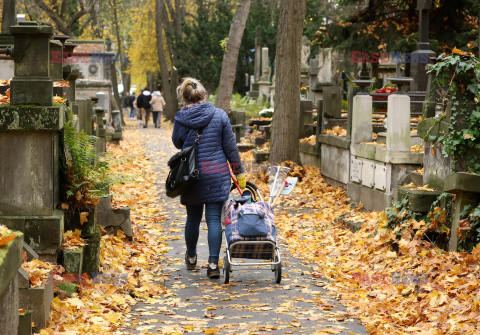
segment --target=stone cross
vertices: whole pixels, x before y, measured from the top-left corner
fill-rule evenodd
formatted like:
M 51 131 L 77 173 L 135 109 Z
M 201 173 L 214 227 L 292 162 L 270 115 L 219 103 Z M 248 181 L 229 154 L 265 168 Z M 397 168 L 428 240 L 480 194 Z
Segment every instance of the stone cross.
M 429 35 L 429 12 L 432 6 L 432 0 L 417 0 L 417 8 L 419 11 L 419 38 L 416 51 L 412 53 L 411 58 L 412 63 L 411 66 L 411 72 L 414 79 L 412 87 L 413 92 L 426 92 L 428 78 L 426 72 L 426 66 L 430 57 L 434 57 L 435 53 L 430 50 Z
M 257 83 L 261 76 L 261 55 L 262 35 L 262 31 L 261 27 L 257 27 L 256 29 L 255 48 L 255 67 L 254 71 L 255 83 L 256 81 Z

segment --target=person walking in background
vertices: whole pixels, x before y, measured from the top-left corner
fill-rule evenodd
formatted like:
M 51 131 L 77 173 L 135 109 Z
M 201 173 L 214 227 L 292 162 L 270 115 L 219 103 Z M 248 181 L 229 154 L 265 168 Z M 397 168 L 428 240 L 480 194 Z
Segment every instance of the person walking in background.
M 129 116 L 130 120 L 133 120 L 135 116 L 135 112 L 134 103 L 136 99 L 136 96 L 134 92 L 129 98 L 129 100 L 128 105 L 130 110 L 130 114 Z
M 151 97 L 151 93 L 146 87 L 142 92 L 137 99 L 137 105 L 141 112 L 143 120 L 143 128 L 147 128 L 150 114 L 151 107 L 150 103 L 152 96 Z
M 209 254 L 207 272 L 207 276 L 211 278 L 218 278 L 220 274 L 218 263 L 222 239 L 221 232 L 221 215 L 223 204 L 227 199 L 230 191 L 231 179 L 228 165 L 229 163 L 242 190 L 247 186 L 234 134 L 228 117 L 225 111 L 217 108 L 207 101 L 207 92 L 203 86 L 198 80 L 191 78 L 185 78 L 177 90 L 178 99 L 184 101 L 186 106 L 179 111 L 175 117 L 172 141 L 176 148 L 183 149 L 193 145 L 197 138 L 198 130 L 202 129 L 198 147 L 198 159 L 199 181 L 190 189 L 181 195 L 181 204 L 185 205 L 187 214 L 185 229 L 185 237 L 187 249 L 185 256 L 187 270 L 196 270 L 197 254 L 196 249 L 199 236 L 199 229 L 205 207 L 205 216 L 208 229 L 208 238 Z
M 133 105 L 136 116 L 138 120 L 141 120 L 142 119 L 141 114 L 141 112 L 137 104 L 138 100 L 138 97 L 140 96 L 135 96 L 135 101 L 134 99 Z
M 159 91 L 155 91 L 152 95 L 152 98 L 150 102 L 152 110 L 153 117 L 153 121 L 155 128 L 160 128 L 163 109 L 166 103 L 162 96 L 162 95 Z
M 130 114 L 129 112 L 130 94 L 129 92 L 125 92 L 125 95 L 122 101 L 122 109 L 123 113 L 122 114 L 125 119 L 125 116 Z

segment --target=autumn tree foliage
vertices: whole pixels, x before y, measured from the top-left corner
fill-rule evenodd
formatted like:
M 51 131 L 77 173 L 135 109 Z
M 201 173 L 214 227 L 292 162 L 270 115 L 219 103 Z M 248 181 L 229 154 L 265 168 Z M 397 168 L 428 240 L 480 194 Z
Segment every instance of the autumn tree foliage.
M 373 0 L 367 1 L 339 0 L 339 12 L 344 14 L 326 23 L 319 26 L 313 44 L 324 47 L 334 47 L 338 49 L 359 50 L 366 52 L 381 51 L 400 51 L 411 52 L 415 50 L 418 39 L 418 19 L 417 0 Z M 430 34 L 432 49 L 437 52 L 456 46 L 462 47 L 468 45 L 474 48 L 478 46 L 475 42 L 478 38 L 478 19 L 480 12 L 480 4 L 474 0 L 460 0 L 456 1 L 442 0 L 433 0 L 430 15 Z M 351 14 L 354 8 L 355 13 Z

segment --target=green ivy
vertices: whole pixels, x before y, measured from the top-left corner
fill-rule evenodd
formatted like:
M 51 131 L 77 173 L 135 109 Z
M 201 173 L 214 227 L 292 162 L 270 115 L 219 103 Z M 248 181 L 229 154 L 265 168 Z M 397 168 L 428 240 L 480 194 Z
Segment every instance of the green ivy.
M 429 73 L 435 73 L 436 77 L 436 84 L 446 88 L 443 98 L 444 109 L 451 105 L 451 114 L 449 117 L 445 112 L 433 127 L 445 119 L 450 124 L 447 132 L 436 136 L 431 134 L 433 126 L 427 133 L 424 139 L 429 142 L 435 142 L 441 144 L 444 156 L 451 156 L 455 162 L 462 160 L 466 162 L 465 166 L 467 171 L 476 173 L 480 173 L 480 162 L 476 155 L 471 154 L 480 149 L 480 61 L 473 55 L 468 55 L 461 53 L 455 53 L 448 56 L 444 54 L 441 55 L 438 62 L 429 69 Z
M 113 175 L 110 171 L 110 167 L 105 155 L 96 153 L 96 147 L 97 137 L 85 134 L 84 131 L 77 132 L 73 124 L 73 113 L 69 109 L 67 112 L 67 121 L 64 127 L 63 134 L 63 156 L 61 154 L 62 168 L 65 178 L 65 201 L 70 210 L 92 208 L 98 203 L 98 199 L 109 195 L 106 191 L 110 186 L 124 181 L 124 177 Z

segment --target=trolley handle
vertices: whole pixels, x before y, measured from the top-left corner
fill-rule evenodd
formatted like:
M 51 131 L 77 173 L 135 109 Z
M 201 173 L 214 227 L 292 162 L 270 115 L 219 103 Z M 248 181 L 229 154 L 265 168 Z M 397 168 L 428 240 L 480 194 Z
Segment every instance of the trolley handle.
M 232 170 L 230 169 L 229 168 L 231 178 L 236 187 L 239 192 L 241 196 L 243 196 L 243 192 L 242 192 L 241 188 L 240 188 L 235 176 L 234 175 Z

